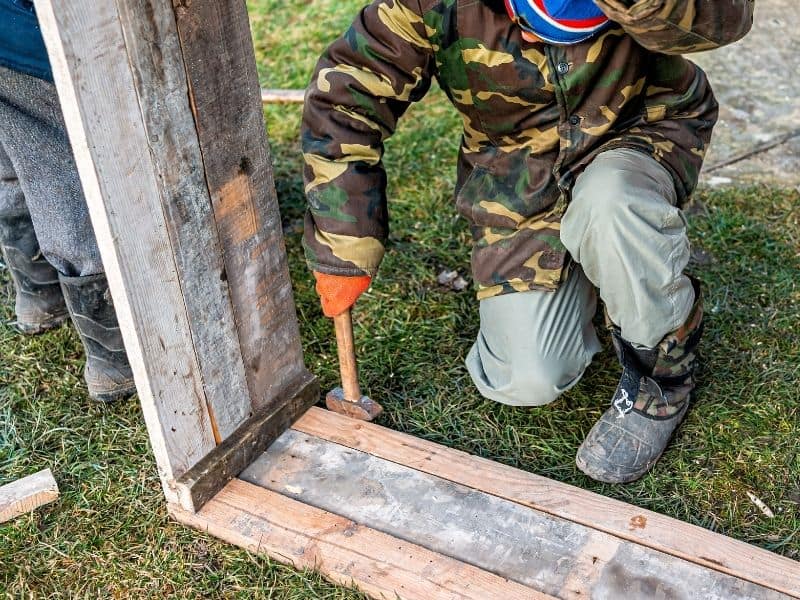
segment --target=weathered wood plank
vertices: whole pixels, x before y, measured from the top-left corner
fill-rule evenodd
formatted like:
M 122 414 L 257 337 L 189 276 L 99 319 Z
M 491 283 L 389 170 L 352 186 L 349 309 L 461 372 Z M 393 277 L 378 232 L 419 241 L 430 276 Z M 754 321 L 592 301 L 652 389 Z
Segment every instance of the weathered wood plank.
M 251 399 L 256 409 L 281 401 L 287 387 L 304 369 L 302 354 L 263 118 L 257 72 L 246 6 L 244 0 L 174 0 L 178 29 L 189 85 L 190 97 L 201 148 L 206 180 L 210 191 L 220 237 L 224 251 L 225 269 L 234 309 Z
M 233 480 L 197 513 L 187 512 L 172 504 L 170 512 L 178 521 L 254 552 L 261 553 L 299 569 L 306 568 L 318 570 L 329 579 L 342 585 L 354 585 L 375 598 L 414 600 L 486 600 L 493 597 L 508 600 L 546 600 L 552 597 L 413 544 L 366 527 L 342 517 L 310 506 L 239 480 Z
M 289 397 L 276 404 L 262 407 L 197 464 L 179 478 L 176 485 L 182 506 L 186 509 L 196 511 L 212 498 L 232 479 L 249 465 L 282 433 L 301 415 L 312 405 L 319 400 L 319 383 L 309 372 Z
M 669 517 L 571 486 L 369 423 L 356 422 L 319 408 L 312 408 L 293 426 L 296 430 L 353 448 L 535 509 L 618 537 L 796 597 L 800 597 L 800 563 L 745 543 Z
M 0 523 L 3 523 L 53 501 L 59 497 L 59 489 L 50 469 L 46 469 L 0 487 Z
M 113 0 L 103 0 L 90 4 L 59 0 L 36 0 L 36 8 L 48 51 L 68 131 L 136 383 L 151 441 L 168 500 L 178 500 L 170 484 L 216 446 L 206 405 L 202 377 L 194 347 L 161 200 L 161 196 L 116 4 Z
M 160 192 L 162 206 L 183 294 L 191 335 L 201 372 L 210 421 L 217 443 L 226 438 L 253 413 L 223 261 L 223 249 L 219 241 L 211 200 L 205 178 L 195 122 L 189 103 L 188 88 L 173 7 L 169 0 L 118 0 L 120 18 L 140 108 Z
M 241 479 L 343 517 L 559 598 L 625 598 L 629 600 L 650 600 L 655 597 L 739 600 L 788 598 L 783 594 L 569 521 L 543 513 L 517 503 L 356 450 L 296 431 L 288 431 L 240 475 Z

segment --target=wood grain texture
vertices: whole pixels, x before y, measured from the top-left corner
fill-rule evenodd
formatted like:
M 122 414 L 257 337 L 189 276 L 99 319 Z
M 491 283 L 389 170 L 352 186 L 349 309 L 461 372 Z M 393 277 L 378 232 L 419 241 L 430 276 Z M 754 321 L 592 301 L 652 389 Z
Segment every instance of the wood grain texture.
M 433 551 L 551 595 L 564 598 L 624 598 L 628 600 L 650 600 L 654 598 L 701 598 L 711 600 L 786 600 L 785 595 L 611 535 L 418 470 L 297 431 L 288 431 L 240 475 L 241 479 Z
M 571 486 L 369 423 L 357 422 L 318 408 L 312 408 L 293 426 L 296 430 L 362 451 L 537 510 L 660 551 L 795 597 L 800 597 L 800 563 L 756 547 L 684 522 Z
M 344 400 L 351 402 L 358 402 L 361 398 L 361 391 L 358 379 L 358 371 L 355 350 L 351 310 L 349 309 L 333 318 L 336 339 L 340 373 L 342 388 L 344 392 Z
M 210 192 L 224 257 L 225 273 L 233 302 L 239 341 L 254 410 L 280 402 L 288 387 L 304 370 L 303 360 L 261 104 L 261 97 L 246 6 L 244 0 L 175 0 L 175 13 L 207 184 Z
M 57 499 L 59 495 L 59 489 L 50 469 L 46 469 L 0 487 L 0 524 L 16 517 L 34 510 Z
M 170 484 L 216 446 L 207 408 L 200 366 L 195 353 L 178 272 L 163 209 L 157 171 L 154 166 L 116 2 L 104 0 L 89 4 L 60 0 L 36 0 L 36 9 L 47 48 L 68 132 L 136 383 L 158 468 L 168 500 L 178 500 Z
M 312 405 L 319 400 L 319 383 L 309 372 L 305 377 L 297 384 L 297 388 L 291 391 L 291 395 L 274 405 L 265 406 L 260 409 L 197 464 L 181 476 L 176 483 L 181 506 L 186 509 L 196 512 L 230 481 L 249 465 L 282 433 L 301 415 Z
M 172 3 L 164 0 L 118 0 L 121 24 L 165 217 L 165 224 L 171 243 L 195 351 L 201 372 L 210 421 L 217 443 L 226 438 L 253 413 L 223 260 L 223 249 L 219 240 L 210 196 L 204 175 L 198 137 L 189 101 L 188 87 Z
M 329 580 L 342 585 L 355 585 L 374 598 L 413 600 L 486 600 L 492 598 L 507 600 L 548 600 L 552 597 L 395 537 L 374 530 L 332 513 L 321 510 L 235 478 L 198 513 L 187 512 L 174 505 L 170 506 L 170 514 L 180 522 L 255 552 L 268 555 L 278 561 L 299 568 L 317 569 Z
M 301 89 L 261 89 L 261 100 L 263 104 L 304 103 L 305 90 Z

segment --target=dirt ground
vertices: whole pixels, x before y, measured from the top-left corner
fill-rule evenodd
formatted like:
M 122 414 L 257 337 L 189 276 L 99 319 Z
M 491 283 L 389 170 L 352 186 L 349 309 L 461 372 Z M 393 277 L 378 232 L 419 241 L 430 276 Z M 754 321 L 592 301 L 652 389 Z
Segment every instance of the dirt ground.
M 800 188 L 800 70 L 797 58 L 800 54 L 800 3 L 796 0 L 757 0 L 754 27 L 744 39 L 733 45 L 714 51 L 689 56 L 707 71 L 720 104 L 720 119 L 716 127 L 704 170 L 703 183 L 712 186 L 761 182 Z

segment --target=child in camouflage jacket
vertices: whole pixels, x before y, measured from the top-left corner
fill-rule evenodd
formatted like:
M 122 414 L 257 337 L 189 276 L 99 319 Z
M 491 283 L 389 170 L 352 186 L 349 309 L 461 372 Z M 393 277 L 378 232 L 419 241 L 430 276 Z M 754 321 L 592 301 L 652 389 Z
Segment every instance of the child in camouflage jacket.
M 690 251 L 681 207 L 695 188 L 718 108 L 704 72 L 680 54 L 719 47 L 742 38 L 752 25 L 753 0 L 506 0 L 374 0 L 320 58 L 306 96 L 302 133 L 308 206 L 304 245 L 327 316 L 347 310 L 368 286 L 383 256 L 387 230 L 386 178 L 381 162 L 383 144 L 410 103 L 424 97 L 434 77 L 464 120 L 455 194 L 456 210 L 469 221 L 473 236 L 472 269 L 480 305 L 480 333 L 467 358 L 467 368 L 482 395 L 508 405 L 546 405 L 577 382 L 600 347 L 592 323 L 598 289 L 623 372 L 610 406 L 579 447 L 576 462 L 587 475 L 605 482 L 629 482 L 642 476 L 656 462 L 687 410 L 694 386 L 695 350 L 702 331 L 702 300 L 698 283 L 684 273 Z M 570 8 L 578 8 L 583 21 L 568 20 Z M 543 35 L 536 18 L 557 30 Z M 588 40 L 569 36 L 587 30 Z

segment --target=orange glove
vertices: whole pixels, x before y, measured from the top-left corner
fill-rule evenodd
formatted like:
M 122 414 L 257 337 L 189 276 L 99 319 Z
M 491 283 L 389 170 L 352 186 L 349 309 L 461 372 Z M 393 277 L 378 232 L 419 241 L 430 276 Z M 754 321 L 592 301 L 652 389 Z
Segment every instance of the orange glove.
M 313 275 L 316 279 L 316 291 L 320 297 L 323 313 L 328 317 L 335 317 L 352 307 L 357 299 L 369 286 L 371 282 L 371 277 L 367 275 L 359 276 L 350 276 L 332 275 L 313 271 Z

